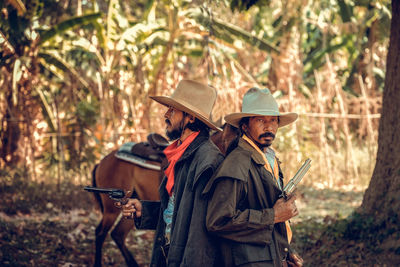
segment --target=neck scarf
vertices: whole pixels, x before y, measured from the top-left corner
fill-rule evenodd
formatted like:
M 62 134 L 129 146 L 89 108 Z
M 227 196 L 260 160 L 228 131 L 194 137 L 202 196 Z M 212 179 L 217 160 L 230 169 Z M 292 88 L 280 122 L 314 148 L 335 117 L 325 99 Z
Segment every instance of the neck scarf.
M 166 148 L 165 147 L 164 154 L 165 154 L 169 164 L 168 168 L 164 171 L 167 178 L 166 189 L 171 197 L 172 193 L 172 191 L 174 184 L 174 168 L 176 163 L 180 158 L 182 156 L 186 149 L 198 135 L 199 133 L 200 132 L 195 132 L 190 135 L 178 146 L 179 139 L 170 145 Z
M 261 154 L 265 162 L 265 163 L 264 167 L 274 176 L 278 183 L 279 186 L 279 169 L 277 161 L 275 156 L 274 163 L 274 165 L 273 172 L 271 166 L 265 155 L 257 145 L 248 137 L 244 134 L 242 138 L 248 142 L 257 152 Z M 285 222 L 287 233 L 288 242 L 290 243 L 292 239 L 292 233 L 291 228 L 288 221 L 285 221 Z

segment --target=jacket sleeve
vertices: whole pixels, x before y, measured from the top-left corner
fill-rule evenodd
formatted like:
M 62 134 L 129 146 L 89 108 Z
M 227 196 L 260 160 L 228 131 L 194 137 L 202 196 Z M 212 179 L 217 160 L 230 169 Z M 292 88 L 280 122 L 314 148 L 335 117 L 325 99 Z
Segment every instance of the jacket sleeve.
M 267 244 L 271 242 L 272 236 L 272 232 L 274 225 L 274 212 L 272 208 L 259 210 L 251 209 L 239 209 L 240 204 L 244 201 L 247 191 L 246 186 L 247 182 L 229 177 L 221 177 L 215 181 L 215 188 L 208 204 L 206 222 L 207 230 L 223 238 L 232 240 L 238 242 L 242 242 L 258 244 Z
M 156 229 L 159 218 L 160 206 L 160 202 L 158 201 L 141 201 L 142 207 L 142 215 L 140 218 L 136 218 L 135 221 L 135 225 L 137 229 L 148 230 L 154 230 Z

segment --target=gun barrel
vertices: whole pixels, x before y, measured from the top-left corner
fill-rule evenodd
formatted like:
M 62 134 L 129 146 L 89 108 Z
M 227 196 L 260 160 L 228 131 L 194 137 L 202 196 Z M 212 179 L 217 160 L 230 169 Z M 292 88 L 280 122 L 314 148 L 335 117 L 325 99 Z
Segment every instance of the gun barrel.
M 303 177 L 310 167 L 311 162 L 310 158 L 309 160 L 308 158 L 298 171 L 294 177 L 294 183 L 296 183 L 297 184 Z
M 110 197 L 114 199 L 121 199 L 125 197 L 125 193 L 124 190 L 119 189 L 107 188 L 98 188 L 89 186 L 85 186 L 87 187 L 84 187 L 84 190 L 91 192 L 98 193 L 104 193 L 109 194 Z
M 305 162 L 296 173 L 295 175 L 288 183 L 284 188 L 284 191 L 288 194 L 292 192 L 295 188 L 297 184 L 301 181 L 305 174 L 309 169 L 311 167 L 310 162 L 311 164 L 311 159 L 307 159 Z
M 312 165 L 307 165 L 307 166 L 302 173 L 302 175 L 298 177 L 300 178 L 298 179 L 292 183 L 291 184 L 287 189 L 288 190 L 285 190 L 286 193 L 290 193 L 294 190 L 296 186 L 302 179 L 305 174 L 309 169 L 311 166 Z
M 115 189 L 103 188 L 98 188 L 89 186 L 85 186 L 84 189 L 85 190 L 90 192 L 105 193 L 113 193 L 111 192 L 115 191 Z

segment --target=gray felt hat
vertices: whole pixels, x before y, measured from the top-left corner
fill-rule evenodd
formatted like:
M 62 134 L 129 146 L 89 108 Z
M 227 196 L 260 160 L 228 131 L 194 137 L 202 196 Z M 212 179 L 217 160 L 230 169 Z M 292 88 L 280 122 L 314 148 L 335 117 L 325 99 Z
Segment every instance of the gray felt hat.
M 224 118 L 226 122 L 236 127 L 239 127 L 239 122 L 242 118 L 246 117 L 261 116 L 279 116 L 279 127 L 285 126 L 297 120 L 299 114 L 295 113 L 280 113 L 279 110 L 278 105 L 271 93 L 268 89 L 260 89 L 255 87 L 248 90 L 243 97 L 242 108 L 242 112 L 228 114 Z

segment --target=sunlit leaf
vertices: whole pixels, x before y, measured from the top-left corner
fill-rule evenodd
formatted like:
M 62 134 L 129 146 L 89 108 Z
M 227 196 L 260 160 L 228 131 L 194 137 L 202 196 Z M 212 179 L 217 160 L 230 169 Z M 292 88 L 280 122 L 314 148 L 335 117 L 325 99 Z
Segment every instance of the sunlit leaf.
M 54 114 L 48 101 L 46 96 L 45 95 L 42 90 L 37 87 L 35 87 L 35 89 L 39 96 L 41 100 L 41 104 L 43 108 L 44 113 L 47 115 L 48 120 L 50 129 L 53 131 L 51 132 L 55 132 L 57 128 L 56 120 Z
M 101 13 L 92 13 L 94 14 L 89 14 L 72 18 L 64 21 L 54 26 L 50 29 L 42 32 L 40 34 L 40 42 L 38 43 L 43 43 L 47 41 L 55 36 L 75 27 L 76 26 L 81 26 L 89 23 L 101 17 Z
M 206 16 L 199 12 L 195 13 L 192 13 L 193 18 L 204 26 L 207 27 L 211 27 L 216 29 L 215 33 L 216 37 L 232 43 L 232 38 L 236 39 L 236 38 L 244 41 L 255 47 L 268 52 L 272 52 L 279 53 L 279 49 L 274 46 L 267 41 L 263 39 L 261 39 L 256 36 L 237 26 L 214 17 L 210 20 L 209 16 Z M 231 38 L 227 37 L 225 33 L 229 33 L 233 36 Z
M 89 87 L 87 82 L 83 79 L 71 65 L 62 59 L 53 54 L 45 52 L 41 52 L 40 54 L 39 52 L 39 57 L 43 58 L 47 63 L 53 65 L 58 68 L 66 72 L 68 72 L 72 74 L 83 86 L 87 88 Z
M 14 65 L 13 72 L 12 85 L 12 89 L 13 93 L 12 96 L 13 104 L 16 105 L 17 105 L 18 95 L 18 91 L 17 84 L 20 79 L 22 75 L 21 65 L 21 61 L 18 59 L 16 59 Z

